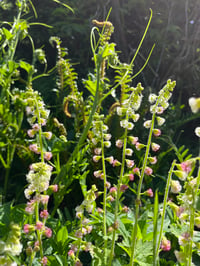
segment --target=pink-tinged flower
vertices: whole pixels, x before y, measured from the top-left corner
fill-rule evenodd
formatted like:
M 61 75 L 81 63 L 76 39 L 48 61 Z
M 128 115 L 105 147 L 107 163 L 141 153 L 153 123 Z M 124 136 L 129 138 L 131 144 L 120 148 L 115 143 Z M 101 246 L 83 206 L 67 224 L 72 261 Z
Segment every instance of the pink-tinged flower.
M 182 162 L 180 165 L 180 166 L 183 172 L 184 170 L 185 172 L 188 173 L 192 170 L 192 161 L 184 161 L 186 162 Z
M 101 156 L 94 155 L 93 157 L 93 161 L 96 162 L 98 162 L 101 158 Z
M 91 242 L 87 242 L 83 248 L 85 252 L 89 252 L 92 248 L 92 243 Z
M 187 232 L 183 233 L 180 237 L 179 235 L 178 241 L 180 246 L 186 246 L 189 242 L 191 239 L 191 237 L 189 233 Z
M 138 137 L 131 136 L 128 137 L 130 141 L 134 146 L 138 141 Z
M 135 146 L 138 151 L 145 147 L 145 145 L 141 143 L 137 142 L 136 142 Z
M 39 241 L 36 241 L 34 244 L 34 248 L 37 247 L 39 247 Z
M 107 201 L 113 202 L 115 200 L 113 196 L 109 195 L 107 197 Z
M 39 120 L 41 121 L 41 125 L 44 126 L 46 125 L 46 119 L 42 118 Z
M 134 162 L 135 161 L 126 159 L 125 162 L 126 160 L 126 165 L 128 168 L 132 168 L 134 166 Z
M 26 109 L 26 114 L 28 115 L 32 114 L 32 110 L 33 111 L 31 107 L 29 106 L 27 106 Z
M 52 137 L 52 132 L 48 131 L 49 132 L 43 132 L 43 134 L 46 138 L 46 139 L 50 140 Z
M 133 173 L 139 175 L 140 175 L 140 169 L 137 167 L 136 166 L 133 170 Z
M 51 238 L 52 236 L 52 232 L 51 228 L 46 227 L 45 230 L 45 232 L 44 233 L 47 238 Z
M 152 168 L 148 167 L 146 167 L 144 171 L 145 174 L 150 176 L 150 174 L 151 176 L 153 172 Z
M 54 193 L 58 191 L 58 185 L 56 184 L 52 185 L 51 186 L 50 184 L 49 189 L 51 189 Z
M 35 153 L 38 154 L 40 154 L 40 151 L 37 145 L 38 144 L 31 144 L 30 146 L 29 144 L 29 149 Z
M 130 181 L 134 181 L 134 176 L 131 172 L 129 175 L 129 179 Z
M 171 244 L 170 240 L 169 240 L 166 238 L 164 236 L 161 242 L 161 249 L 164 251 L 169 251 L 171 248 Z
M 31 138 L 33 138 L 34 137 L 36 132 L 32 129 L 29 129 L 27 132 L 28 136 Z
M 113 164 L 114 159 L 113 156 L 111 156 L 104 159 L 109 162 L 111 164 Z
M 75 266 L 83 266 L 83 265 L 80 261 L 76 261 Z
M 157 159 L 155 155 L 154 157 L 150 157 L 148 158 L 150 163 L 152 164 L 156 164 L 157 163 Z
M 124 213 L 128 213 L 129 212 L 129 208 L 126 206 L 125 205 L 122 209 L 122 210 Z
M 40 200 L 43 205 L 47 204 L 49 200 L 49 195 L 40 195 Z
M 99 213 L 103 213 L 103 209 L 99 207 L 97 209 L 98 214 Z
M 46 219 L 48 218 L 49 214 L 47 210 L 42 210 L 40 213 L 40 217 Z
M 162 106 L 158 106 L 156 110 L 156 113 L 160 115 L 161 114 L 164 112 L 164 108 Z
M 44 266 L 46 266 L 48 262 L 48 260 L 46 256 L 44 256 L 41 261 L 41 264 Z
M 68 256 L 74 258 L 74 250 L 70 249 L 68 252 Z
M 153 134 L 156 138 L 157 137 L 161 135 L 161 130 L 159 129 L 153 129 Z
M 38 221 L 39 222 L 36 222 L 35 228 L 36 230 L 40 230 L 43 229 L 44 224 L 42 222 Z
M 27 202 L 27 207 L 26 205 L 25 211 L 30 214 L 33 214 L 35 207 L 35 200 L 29 200 L 31 201 Z
M 32 126 L 32 127 L 35 131 L 39 131 L 39 123 L 38 125 L 37 123 Z
M 51 152 L 45 152 L 44 155 L 44 159 L 48 161 L 51 160 L 52 156 L 53 156 Z
M 102 170 L 96 170 L 98 171 L 94 171 L 94 173 L 93 173 L 96 178 L 99 178 L 101 176 L 102 172 Z
M 152 150 L 155 152 L 159 150 L 160 149 L 160 145 L 155 143 L 152 143 L 151 146 Z
M 82 238 L 83 235 L 81 231 L 79 230 L 78 229 L 75 233 L 75 237 L 80 238 Z
M 171 192 L 175 194 L 179 193 L 182 189 L 182 187 L 179 181 L 173 180 L 171 180 Z
M 113 167 L 120 166 L 122 164 L 116 159 L 114 159 L 113 164 L 112 163 Z
M 180 214 L 183 214 L 185 210 L 184 207 L 181 206 L 177 208 L 179 209 L 176 210 L 176 214 L 178 218 L 179 217 L 182 215 Z
M 100 148 L 95 148 L 94 151 L 95 155 L 101 155 L 102 149 Z
M 110 182 L 106 181 L 106 185 L 105 183 L 107 189 L 109 189 L 111 186 Z
M 120 191 L 123 192 L 124 192 L 128 189 L 128 185 L 122 184 L 120 187 Z
M 116 141 L 116 147 L 121 148 L 123 147 L 123 140 L 119 139 Z
M 25 234 L 27 234 L 34 230 L 34 226 L 33 226 L 29 224 L 25 224 L 23 230 Z
M 149 188 L 145 193 L 147 196 L 152 197 L 154 196 L 153 192 L 151 188 Z
M 111 193 L 109 194 L 116 195 L 117 191 L 117 188 L 115 187 L 111 187 L 109 191 Z

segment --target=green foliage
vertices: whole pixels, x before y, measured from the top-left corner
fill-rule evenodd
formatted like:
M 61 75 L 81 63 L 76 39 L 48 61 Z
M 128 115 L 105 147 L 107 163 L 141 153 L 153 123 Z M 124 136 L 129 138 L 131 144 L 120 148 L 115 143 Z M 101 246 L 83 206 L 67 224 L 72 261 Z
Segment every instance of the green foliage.
M 66 48 L 59 37 L 50 37 L 50 43 L 55 51 L 55 66 L 48 71 L 48 59 L 42 46 L 30 36 L 30 28 L 38 23 L 33 22 L 29 12 L 38 17 L 33 1 L 18 1 L 14 4 L 18 11 L 13 22 L 2 21 L 1 27 L 0 52 L 0 158 L 3 184 L 0 211 L 0 264 L 5 265 L 78 265 L 170 265 L 180 264 L 189 265 L 199 259 L 199 234 L 197 229 L 200 225 L 199 199 L 200 171 L 197 165 L 200 159 L 191 155 L 186 145 L 174 145 L 173 138 L 177 129 L 187 118 L 168 134 L 160 138 L 161 132 L 160 128 L 165 121 L 163 113 L 169 108 L 166 118 L 173 117 L 181 117 L 181 104 L 177 115 L 172 114 L 177 107 L 169 104 L 176 83 L 168 79 L 166 84 L 162 87 L 155 81 L 157 93 L 152 93 L 143 88 L 140 82 L 136 85 L 134 80 L 148 64 L 154 45 L 144 57 L 141 51 L 152 17 L 152 9 L 146 28 L 139 44 L 129 64 L 123 63 L 115 42 L 112 38 L 114 33 L 114 25 L 109 21 L 112 16 L 109 11 L 107 18 L 103 21 L 92 20 L 94 26 L 91 31 L 90 40 L 93 67 L 82 84 Z M 60 15 L 64 17 L 72 11 L 76 11 L 79 3 L 79 12 L 87 6 L 81 0 L 67 3 L 53 0 L 44 13 L 55 7 L 54 15 L 49 18 L 55 24 L 60 22 L 54 20 Z M 47 108 L 43 99 L 44 95 L 35 90 L 35 85 L 39 83 L 40 78 L 54 79 L 55 88 L 51 92 L 53 96 L 52 105 Z M 14 200 L 12 188 L 16 185 L 13 174 L 19 161 L 25 164 L 24 169 L 30 164 L 29 171 L 21 169 L 19 175 L 26 176 L 27 186 L 23 180 L 17 186 L 20 190 Z M 121 10 L 128 18 L 135 3 L 142 8 L 147 3 L 143 1 L 112 1 L 116 17 L 116 7 L 121 5 Z M 31 59 L 18 55 L 18 46 L 30 43 Z M 182 29 L 178 26 L 169 24 L 167 29 L 170 34 L 178 34 Z M 72 24 L 80 39 L 82 27 L 79 22 Z M 56 33 L 69 32 L 62 21 L 62 28 Z M 195 112 L 200 109 L 198 105 L 199 99 L 194 98 Z M 146 58 L 138 69 L 138 58 Z M 1 7 L 8 8 L 7 1 L 1 1 Z M 27 200 L 26 206 L 17 204 L 25 201 L 22 192 Z M 163 182 L 161 186 L 158 182 L 161 176 Z M 126 25 L 127 21 L 123 24 L 118 24 L 119 28 Z M 48 26 L 42 20 L 41 27 Z M 122 8 L 126 6 L 130 8 L 126 11 Z M 166 123 L 166 131 L 171 125 Z M 167 143 L 167 148 L 163 145 L 161 141 Z M 161 145 L 163 149 L 157 157 Z M 150 31 L 150 38 L 155 34 Z M 7 200 L 13 198 L 12 204 Z M 89 1 L 90 9 L 94 8 Z M 38 4 L 43 6 L 45 1 Z M 170 170 L 167 161 L 171 164 Z M 139 16 L 138 22 L 143 18 Z M 159 72 L 159 67 L 154 74 Z M 69 20 L 74 18 L 72 14 Z M 77 50 L 78 55 L 82 54 Z

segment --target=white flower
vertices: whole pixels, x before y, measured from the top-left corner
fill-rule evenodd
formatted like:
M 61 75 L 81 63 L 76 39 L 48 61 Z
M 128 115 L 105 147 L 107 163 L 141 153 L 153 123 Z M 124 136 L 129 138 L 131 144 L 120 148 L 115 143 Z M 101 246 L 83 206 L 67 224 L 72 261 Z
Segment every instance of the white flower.
M 132 117 L 133 121 L 136 122 L 139 120 L 140 116 L 139 114 L 133 114 Z
M 150 120 L 146 120 L 143 125 L 144 127 L 148 129 L 149 127 L 150 129 L 151 125 L 152 121 Z
M 116 110 L 118 115 L 121 116 L 122 116 L 123 112 L 122 113 L 122 108 L 121 107 L 117 107 L 117 109 Z
M 133 152 L 133 150 L 129 148 L 128 147 L 125 151 L 125 154 L 128 156 L 132 156 Z
M 120 122 L 120 126 L 123 128 L 128 128 L 128 121 L 127 120 L 123 120 L 121 121 Z
M 148 101 L 152 104 L 155 103 L 156 99 L 157 99 L 157 95 L 152 93 L 149 95 Z
M 31 165 L 31 169 L 27 175 L 27 180 L 29 184 L 28 188 L 24 191 L 26 198 L 28 198 L 29 199 L 32 193 L 36 192 L 34 191 L 41 192 L 46 191 L 48 188 L 51 175 L 52 167 L 49 165 L 45 163 L 41 162 L 37 163 L 35 163 Z
M 179 181 L 173 180 L 171 182 L 171 192 L 175 194 L 179 193 L 182 189 L 182 187 Z
M 127 128 L 128 130 L 132 130 L 134 126 L 135 125 L 131 122 L 128 122 L 128 127 Z
M 157 116 L 157 122 L 159 126 L 162 126 L 165 122 L 165 118 L 163 118 L 159 116 Z
M 197 127 L 195 130 L 195 134 L 199 137 L 200 137 L 200 127 Z
M 200 108 L 200 97 L 198 98 L 191 97 L 190 99 L 189 97 L 189 104 L 191 109 L 193 113 L 197 113 Z

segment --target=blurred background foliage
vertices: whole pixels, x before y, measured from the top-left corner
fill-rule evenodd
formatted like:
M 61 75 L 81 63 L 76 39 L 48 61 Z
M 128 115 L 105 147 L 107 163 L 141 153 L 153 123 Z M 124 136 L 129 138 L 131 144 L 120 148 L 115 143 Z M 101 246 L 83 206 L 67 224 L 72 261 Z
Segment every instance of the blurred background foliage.
M 150 7 L 153 11 L 153 16 L 150 28 L 140 51 L 134 63 L 134 73 L 137 73 L 146 60 L 153 45 L 156 45 L 152 55 L 148 64 L 144 70 L 133 82 L 133 87 L 140 81 L 145 88 L 145 93 L 154 92 L 159 91 L 169 78 L 176 81 L 177 85 L 174 93 L 173 100 L 166 117 L 167 123 L 163 130 L 163 151 L 160 156 L 166 161 L 166 155 L 172 148 L 174 143 L 179 147 L 182 145 L 189 146 L 192 153 L 196 153 L 198 148 L 196 144 L 198 140 L 194 133 L 194 129 L 199 119 L 199 115 L 192 115 L 188 105 L 188 98 L 193 96 L 195 97 L 199 96 L 200 73 L 200 0 L 194 0 L 90 0 L 61 0 L 72 8 L 74 12 L 51 0 L 31 0 L 37 12 L 36 18 L 32 9 L 25 17 L 29 22 L 45 23 L 51 27 L 46 27 L 38 24 L 30 26 L 29 32 L 33 39 L 36 48 L 42 48 L 45 52 L 48 64 L 48 71 L 56 65 L 57 53 L 56 47 L 52 47 L 49 41 L 51 36 L 56 36 L 60 38 L 62 42 L 62 46 L 68 49 L 69 57 L 73 66 L 78 74 L 78 80 L 79 90 L 83 91 L 84 96 L 88 93 L 82 83 L 82 79 L 86 78 L 87 74 L 93 70 L 93 62 L 91 59 L 92 54 L 90 47 L 90 34 L 93 19 L 101 21 L 105 20 L 110 9 L 112 9 L 109 19 L 113 24 L 115 28 L 113 36 L 113 41 L 117 43 L 117 47 L 121 61 L 130 62 L 136 50 L 145 30 L 150 14 Z M 41 92 L 47 105 L 51 106 L 55 104 L 55 94 L 54 90 L 56 87 L 57 74 L 56 69 L 48 76 L 34 81 L 33 87 Z M 9 0 L 3 0 L 0 5 L 0 14 L 1 22 L 6 21 L 13 21 L 13 18 L 16 14 L 15 5 Z M 30 40 L 26 37 L 21 43 L 17 50 L 16 56 L 20 59 L 32 62 L 31 44 Z M 145 138 L 145 133 L 142 124 L 137 129 L 137 135 Z M 146 116 L 148 110 L 144 103 L 141 116 Z M 43 72 L 43 66 L 38 65 L 39 71 Z M 171 162 L 170 154 L 167 159 Z M 160 164 L 165 165 L 162 161 Z

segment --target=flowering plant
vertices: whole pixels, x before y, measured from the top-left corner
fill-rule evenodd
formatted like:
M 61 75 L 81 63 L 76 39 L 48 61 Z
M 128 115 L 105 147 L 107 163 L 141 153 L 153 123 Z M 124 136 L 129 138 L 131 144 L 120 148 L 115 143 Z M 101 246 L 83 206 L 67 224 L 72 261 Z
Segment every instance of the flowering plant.
M 58 37 L 51 37 L 50 42 L 57 50 L 57 77 L 56 102 L 60 109 L 56 112 L 45 104 L 42 95 L 34 89 L 34 78 L 36 57 L 45 65 L 46 59 L 42 50 L 34 49 L 32 65 L 22 61 L 16 63 L 13 59 L 19 39 L 19 30 L 24 37 L 27 33 L 28 26 L 21 18 L 21 13 L 27 12 L 28 5 L 27 1 L 17 0 L 19 15 L 16 20 L 20 27 L 11 27 L 10 32 L 13 36 L 10 40 L 8 30 L 3 30 L 5 39 L 3 52 L 5 56 L 0 73 L 1 88 L 0 117 L 0 131 L 4 141 L 0 148 L 0 160 L 6 172 L 2 206 L 0 206 L 0 216 L 1 220 L 0 261 L 2 265 L 131 265 L 193 265 L 200 255 L 200 235 L 198 231 L 200 224 L 199 195 L 200 177 L 199 156 L 193 156 L 173 146 L 176 155 L 170 163 L 169 169 L 162 176 L 162 188 L 158 185 L 161 175 L 157 166 L 163 155 L 163 144 L 164 134 L 163 125 L 167 124 L 166 115 L 176 82 L 169 79 L 165 85 L 157 92 L 143 93 L 147 90 L 140 83 L 134 84 L 133 80 L 141 72 L 148 62 L 154 47 L 153 46 L 144 65 L 138 73 L 133 74 L 134 61 L 142 44 L 151 20 L 152 12 L 143 37 L 135 54 L 129 64 L 122 63 L 116 50 L 116 45 L 111 38 L 115 26 L 108 20 L 101 22 L 94 20 L 90 38 L 94 70 L 82 83 L 90 94 L 87 98 L 78 90 L 77 76 Z M 23 148 L 28 155 L 29 169 L 23 176 L 26 182 L 23 186 L 24 197 L 19 197 L 24 205 L 15 205 L 7 202 L 8 180 L 15 152 L 20 142 L 19 137 L 23 138 Z M 27 76 L 23 90 L 16 89 L 20 69 L 26 70 Z M 199 98 L 192 97 L 189 102 L 192 112 L 196 113 L 200 110 Z M 199 126 L 194 133 L 199 137 Z M 9 114 L 12 110 L 11 105 L 16 112 Z

